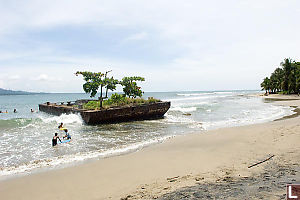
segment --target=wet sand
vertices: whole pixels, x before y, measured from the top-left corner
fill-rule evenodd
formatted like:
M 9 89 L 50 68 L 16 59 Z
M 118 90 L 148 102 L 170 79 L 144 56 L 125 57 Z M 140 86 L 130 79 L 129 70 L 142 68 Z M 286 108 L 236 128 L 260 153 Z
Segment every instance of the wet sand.
M 280 199 L 284 198 L 286 183 L 299 181 L 300 145 L 300 120 L 299 116 L 292 118 L 260 124 L 230 128 L 227 128 L 175 137 L 163 143 L 146 148 L 138 152 L 120 156 L 108 158 L 82 165 L 39 173 L 0 182 L 0 199 L 104 199 L 195 199 L 199 198 L 210 199 L 225 197 L 235 199 L 244 199 L 242 194 L 249 195 L 256 199 Z M 291 100 L 289 101 L 276 101 L 282 105 L 300 106 L 300 100 Z M 248 167 L 269 157 L 271 155 L 275 155 L 270 160 L 248 169 Z

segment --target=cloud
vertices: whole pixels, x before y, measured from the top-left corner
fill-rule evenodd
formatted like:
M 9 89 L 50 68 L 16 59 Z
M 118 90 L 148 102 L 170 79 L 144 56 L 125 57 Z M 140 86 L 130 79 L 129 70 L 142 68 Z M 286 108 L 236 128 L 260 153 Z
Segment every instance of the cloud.
M 123 40 L 126 42 L 131 41 L 135 41 L 144 40 L 148 38 L 148 34 L 145 32 L 142 32 L 138 33 L 131 35 Z
M 20 78 L 20 76 L 18 75 L 13 75 L 9 77 L 8 76 L 8 80 L 19 80 Z
M 149 82 L 145 82 L 146 90 L 206 89 L 234 89 L 238 87 L 248 89 L 259 88 L 260 79 L 270 74 L 283 58 L 288 57 L 299 60 L 300 30 L 298 23 L 300 16 L 299 9 L 300 5 L 299 1 L 283 1 L 275 0 L 257 1 L 253 0 L 243 1 L 230 0 L 226 1 L 216 1 L 192 0 L 188 1 L 174 0 L 154 0 L 150 2 L 137 0 L 128 0 L 120 1 L 116 0 L 106 1 L 91 0 L 87 2 L 82 0 L 50 1 L 41 1 L 31 0 L 24 2 L 13 0 L 3 4 L 0 8 L 0 73 L 13 74 L 16 70 L 24 77 L 33 77 L 29 83 L 33 88 L 38 88 L 36 80 L 44 83 L 59 80 L 60 75 L 64 81 L 71 84 L 58 86 L 52 85 L 47 87 L 53 91 L 71 91 L 81 90 L 80 82 L 72 74 L 78 69 L 96 71 L 104 71 L 108 68 L 113 69 L 116 76 L 124 74 L 133 75 L 137 73 L 145 76 Z M 9 87 L 23 87 L 23 85 L 11 81 Z M 181 80 L 180 86 L 176 80 Z M 59 76 L 54 72 L 60 71 Z
M 40 74 L 40 75 L 34 78 L 32 78 L 32 80 L 39 81 L 53 81 L 54 79 L 49 77 L 47 74 Z
M 5 88 L 4 85 L 4 81 L 0 79 L 0 88 Z

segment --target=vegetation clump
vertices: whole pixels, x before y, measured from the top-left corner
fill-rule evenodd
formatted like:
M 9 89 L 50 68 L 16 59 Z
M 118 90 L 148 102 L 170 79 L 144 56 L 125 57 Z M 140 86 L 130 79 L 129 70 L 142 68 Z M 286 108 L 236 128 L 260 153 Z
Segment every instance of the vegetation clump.
M 161 102 L 161 100 L 152 98 L 150 98 L 147 100 L 146 100 L 142 98 L 129 98 L 122 94 L 115 93 L 111 95 L 112 96 L 108 99 L 103 101 L 103 108 L 107 108 L 125 106 L 134 105 L 149 104 L 159 102 Z M 95 110 L 100 108 L 100 101 L 89 101 L 89 102 L 83 105 L 83 107 L 84 109 Z
M 274 72 L 271 74 L 270 78 L 266 76 L 261 84 L 261 88 L 267 92 L 265 93 L 271 93 L 292 94 L 299 94 L 300 88 L 300 62 L 293 61 L 289 58 L 285 58 L 283 62 L 280 63 L 281 67 L 276 68 Z

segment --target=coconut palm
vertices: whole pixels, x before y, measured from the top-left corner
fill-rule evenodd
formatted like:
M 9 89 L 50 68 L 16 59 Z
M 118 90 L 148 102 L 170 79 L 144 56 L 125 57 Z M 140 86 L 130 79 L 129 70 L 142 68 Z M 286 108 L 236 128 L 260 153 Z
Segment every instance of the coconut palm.
M 271 75 L 270 80 L 272 83 L 270 84 L 274 86 L 273 87 L 274 91 L 272 92 L 280 92 L 282 89 L 281 85 L 283 77 L 283 71 L 282 69 L 278 67 L 279 68 L 276 68 L 274 72 Z
M 290 85 L 291 79 L 291 74 L 292 68 L 291 59 L 289 58 L 284 59 L 284 62 L 281 63 L 282 68 L 283 66 L 284 75 L 282 85 L 283 83 L 283 90 L 287 92 L 289 95 L 291 91 L 290 92 L 291 87 L 290 89 L 291 83 Z
M 266 92 L 266 93 L 269 92 L 270 88 L 270 79 L 267 77 L 266 76 L 261 84 L 262 91 L 263 90 L 267 91 Z

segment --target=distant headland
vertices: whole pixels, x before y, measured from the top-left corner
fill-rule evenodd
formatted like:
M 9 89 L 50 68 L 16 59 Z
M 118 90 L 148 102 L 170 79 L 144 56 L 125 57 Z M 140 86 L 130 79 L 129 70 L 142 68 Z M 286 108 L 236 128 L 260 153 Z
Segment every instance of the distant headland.
M 7 90 L 6 89 L 0 88 L 0 95 L 26 95 L 35 94 L 39 94 L 37 93 L 22 91 Z

